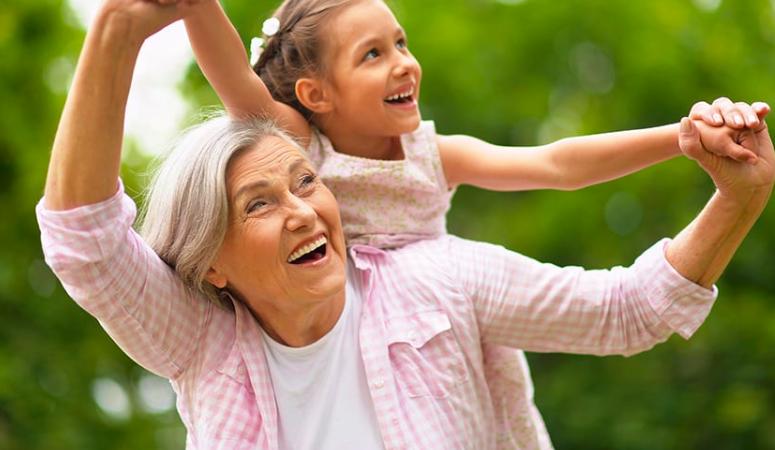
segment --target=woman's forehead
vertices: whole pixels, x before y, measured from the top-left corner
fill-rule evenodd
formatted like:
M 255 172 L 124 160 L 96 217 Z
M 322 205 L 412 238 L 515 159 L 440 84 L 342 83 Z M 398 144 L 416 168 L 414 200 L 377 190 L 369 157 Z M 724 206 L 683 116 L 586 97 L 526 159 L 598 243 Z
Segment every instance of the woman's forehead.
M 310 164 L 305 154 L 296 146 L 281 138 L 272 136 L 267 138 L 247 149 L 235 157 L 227 172 L 227 182 L 229 186 L 238 189 L 240 184 L 256 182 L 264 178 L 273 178 L 279 176 L 290 175 L 300 168 Z

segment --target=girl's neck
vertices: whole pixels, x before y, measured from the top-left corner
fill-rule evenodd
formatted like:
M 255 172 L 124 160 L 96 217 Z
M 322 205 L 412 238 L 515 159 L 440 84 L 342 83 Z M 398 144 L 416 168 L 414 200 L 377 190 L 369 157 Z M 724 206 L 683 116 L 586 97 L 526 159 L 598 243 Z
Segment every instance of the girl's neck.
M 349 155 L 368 159 L 383 160 L 400 160 L 404 158 L 404 154 L 400 136 L 366 136 L 355 133 L 351 130 L 343 131 L 339 131 L 333 127 L 319 128 L 331 142 L 336 152 Z

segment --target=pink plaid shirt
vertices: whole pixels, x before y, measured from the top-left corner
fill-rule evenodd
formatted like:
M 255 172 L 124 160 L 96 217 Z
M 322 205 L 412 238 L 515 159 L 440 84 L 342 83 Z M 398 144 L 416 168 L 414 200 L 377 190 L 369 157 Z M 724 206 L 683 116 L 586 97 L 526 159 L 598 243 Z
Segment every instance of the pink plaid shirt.
M 591 271 L 540 263 L 497 246 L 467 241 L 447 235 L 389 251 L 363 246 L 352 247 L 351 254 L 362 278 L 364 301 L 360 336 L 363 361 L 386 449 L 494 449 L 498 444 L 493 404 L 498 402 L 487 389 L 481 343 L 510 346 L 531 351 L 630 355 L 650 348 L 675 332 L 688 338 L 708 315 L 717 291 L 704 289 L 679 276 L 664 259 L 664 240 L 645 252 L 631 267 Z M 233 310 L 221 309 L 186 287 L 130 227 L 137 212 L 133 201 L 120 189 L 113 199 L 68 211 L 48 211 L 39 203 L 37 211 L 46 259 L 73 298 L 102 324 L 106 331 L 130 357 L 149 370 L 170 379 L 178 396 L 177 409 L 188 431 L 187 449 L 277 449 L 277 412 L 257 322 L 243 305 L 235 302 Z M 551 445 L 538 415 L 527 417 L 522 426 L 533 428 L 538 440 L 514 443 L 519 448 L 540 448 Z M 525 385 L 516 388 L 533 388 L 526 373 Z

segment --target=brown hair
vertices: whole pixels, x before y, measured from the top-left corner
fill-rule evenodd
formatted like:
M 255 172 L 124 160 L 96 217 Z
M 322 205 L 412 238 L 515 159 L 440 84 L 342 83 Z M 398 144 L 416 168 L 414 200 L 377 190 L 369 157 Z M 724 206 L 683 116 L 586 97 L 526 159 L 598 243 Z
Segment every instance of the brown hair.
M 253 69 L 261 78 L 275 100 L 290 105 L 301 113 L 310 122 L 313 113 L 301 104 L 295 93 L 295 85 L 299 78 L 312 75 L 325 76 L 326 70 L 323 59 L 323 37 L 320 32 L 336 10 L 358 0 L 285 0 L 273 15 L 280 23 L 279 30 L 271 37 L 264 36 L 266 47 Z

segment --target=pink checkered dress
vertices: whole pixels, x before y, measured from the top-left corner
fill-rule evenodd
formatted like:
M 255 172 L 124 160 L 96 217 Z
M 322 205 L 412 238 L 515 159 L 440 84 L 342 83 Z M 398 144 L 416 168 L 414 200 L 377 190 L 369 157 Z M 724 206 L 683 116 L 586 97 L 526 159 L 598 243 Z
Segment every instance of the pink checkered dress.
M 500 445 L 493 399 L 485 378 L 482 343 L 530 350 L 604 354 L 630 354 L 645 350 L 676 332 L 688 338 L 708 314 L 717 294 L 683 279 L 665 261 L 662 241 L 643 254 L 631 267 L 589 272 L 577 267 L 562 268 L 540 263 L 499 247 L 444 235 L 388 251 L 365 246 L 354 246 L 350 251 L 362 280 L 364 299 L 360 339 L 363 361 L 386 449 L 493 449 Z M 71 296 L 101 323 L 113 340 L 132 358 L 147 369 L 169 379 L 178 395 L 177 408 L 188 431 L 187 449 L 277 449 L 277 412 L 257 322 L 243 305 L 236 303 L 233 310 L 220 309 L 187 288 L 130 227 L 136 215 L 135 205 L 121 190 L 108 201 L 67 211 L 48 211 L 39 203 L 37 210 L 46 259 Z M 517 448 L 536 448 L 536 442 L 516 442 Z M 541 429 L 538 440 L 548 442 L 545 430 Z

